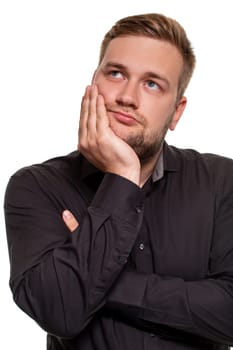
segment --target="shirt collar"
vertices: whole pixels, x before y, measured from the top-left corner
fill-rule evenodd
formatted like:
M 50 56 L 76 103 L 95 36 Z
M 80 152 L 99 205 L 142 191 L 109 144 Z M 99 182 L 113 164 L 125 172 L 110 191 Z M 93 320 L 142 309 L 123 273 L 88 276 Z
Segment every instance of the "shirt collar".
M 155 168 L 152 175 L 152 181 L 155 182 L 159 180 L 164 176 L 164 172 L 175 172 L 179 171 L 180 167 L 180 157 L 177 151 L 177 148 L 170 146 L 164 141 L 164 144 Z
M 163 149 L 160 153 L 160 155 L 155 167 L 155 168 L 152 175 L 152 181 L 155 182 L 162 178 L 164 175 L 164 164 Z
M 181 164 L 181 153 L 182 151 L 173 146 L 168 145 L 165 141 L 164 144 L 163 148 L 164 166 L 164 171 L 171 172 L 177 172 L 180 170 Z

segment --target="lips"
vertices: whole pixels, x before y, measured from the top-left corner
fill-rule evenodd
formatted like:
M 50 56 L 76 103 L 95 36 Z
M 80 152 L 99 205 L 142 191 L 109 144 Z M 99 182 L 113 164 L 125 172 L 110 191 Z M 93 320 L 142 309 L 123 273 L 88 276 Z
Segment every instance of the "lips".
M 138 123 L 137 119 L 133 116 L 124 112 L 120 111 L 111 110 L 109 111 L 117 121 L 123 124 L 128 125 L 134 125 Z

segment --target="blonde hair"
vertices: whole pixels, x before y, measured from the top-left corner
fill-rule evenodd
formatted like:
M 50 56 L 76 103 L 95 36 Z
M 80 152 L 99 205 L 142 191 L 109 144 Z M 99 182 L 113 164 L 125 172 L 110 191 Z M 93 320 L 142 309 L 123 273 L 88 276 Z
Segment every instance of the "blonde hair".
M 183 69 L 179 80 L 177 96 L 177 101 L 181 98 L 188 85 L 193 73 L 195 67 L 196 59 L 190 42 L 183 27 L 175 20 L 161 14 L 153 13 L 149 13 L 147 14 L 143 14 L 125 17 L 116 22 L 110 30 L 105 35 L 100 48 L 99 64 L 100 64 L 110 41 L 117 37 L 127 35 L 140 36 L 144 36 L 169 42 L 177 48 L 183 57 Z

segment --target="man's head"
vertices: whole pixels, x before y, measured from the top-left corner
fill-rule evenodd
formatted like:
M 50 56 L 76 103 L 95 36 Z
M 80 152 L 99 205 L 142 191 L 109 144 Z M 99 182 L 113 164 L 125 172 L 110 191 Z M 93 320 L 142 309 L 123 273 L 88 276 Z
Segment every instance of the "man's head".
M 147 14 L 128 17 L 117 22 L 106 35 L 102 43 L 99 64 L 93 77 L 93 83 L 97 85 L 100 94 L 104 97 L 105 105 L 109 119 L 110 125 L 115 134 L 128 143 L 135 151 L 141 160 L 145 162 L 159 152 L 168 129 L 174 130 L 186 106 L 186 99 L 183 94 L 192 74 L 195 63 L 195 58 L 189 42 L 183 29 L 177 22 L 158 14 Z
M 106 50 L 111 40 L 120 36 L 126 36 L 130 35 L 137 36 L 144 36 L 157 39 L 168 42 L 176 47 L 181 54 L 183 61 L 183 70 L 182 70 L 179 82 L 177 96 L 177 101 L 181 98 L 192 76 L 195 66 L 196 59 L 190 42 L 183 27 L 175 20 L 161 14 L 153 13 L 145 14 L 131 16 L 120 19 L 106 34 L 102 42 L 100 51 L 99 64 L 100 64 L 104 56 Z

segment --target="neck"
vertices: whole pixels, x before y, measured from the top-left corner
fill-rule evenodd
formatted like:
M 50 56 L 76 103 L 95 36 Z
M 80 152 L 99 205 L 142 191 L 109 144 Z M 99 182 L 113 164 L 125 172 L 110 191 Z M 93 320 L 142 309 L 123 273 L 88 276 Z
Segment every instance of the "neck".
M 162 150 L 162 146 L 159 151 L 156 154 L 149 158 L 145 160 L 141 161 L 140 181 L 139 185 L 141 188 L 145 184 L 148 179 L 152 174 L 155 168 L 159 158 L 160 154 Z

